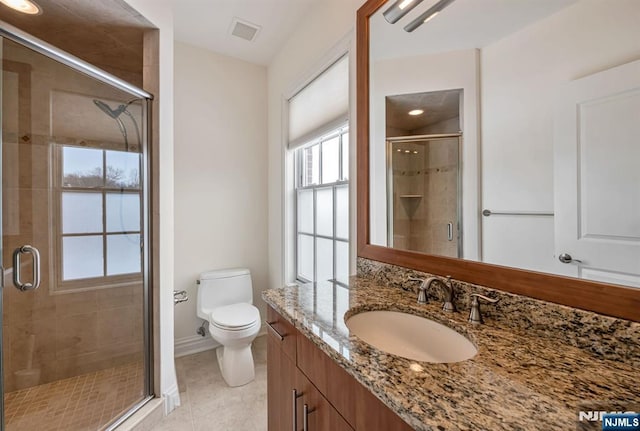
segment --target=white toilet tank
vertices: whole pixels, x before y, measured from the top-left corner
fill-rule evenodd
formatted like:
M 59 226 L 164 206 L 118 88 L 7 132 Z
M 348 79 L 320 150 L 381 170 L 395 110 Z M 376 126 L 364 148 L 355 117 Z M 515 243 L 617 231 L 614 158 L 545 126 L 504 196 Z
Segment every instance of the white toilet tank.
M 244 302 L 252 305 L 253 297 L 252 284 L 250 272 L 247 268 L 235 268 L 210 271 L 200 274 L 197 298 L 197 314 L 199 318 L 207 320 L 212 310 L 221 306 Z

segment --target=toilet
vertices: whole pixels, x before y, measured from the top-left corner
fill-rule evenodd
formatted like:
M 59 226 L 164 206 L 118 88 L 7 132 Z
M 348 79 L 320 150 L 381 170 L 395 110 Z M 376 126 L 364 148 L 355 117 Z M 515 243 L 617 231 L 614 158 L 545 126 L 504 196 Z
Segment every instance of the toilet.
M 221 373 L 226 383 L 232 387 L 245 385 L 255 378 L 254 364 L 251 349 L 251 344 L 259 332 L 261 325 L 259 310 L 252 305 L 253 295 L 250 270 L 242 268 L 209 271 L 200 274 L 197 298 L 197 316 L 209 322 L 209 331 L 213 339 L 222 345 L 216 349 L 217 358 Z

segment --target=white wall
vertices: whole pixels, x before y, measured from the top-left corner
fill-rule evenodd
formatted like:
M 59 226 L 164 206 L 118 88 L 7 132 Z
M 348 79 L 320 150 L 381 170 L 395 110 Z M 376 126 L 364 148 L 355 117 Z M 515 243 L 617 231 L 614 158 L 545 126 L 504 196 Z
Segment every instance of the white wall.
M 385 96 L 455 89 L 463 89 L 462 118 L 463 141 L 462 148 L 462 172 L 463 206 L 462 211 L 463 245 L 463 256 L 467 259 L 478 259 L 479 255 L 479 184 L 479 117 L 479 52 L 474 49 L 378 61 L 372 66 L 370 110 L 371 119 L 370 128 L 370 203 L 371 207 L 370 220 L 371 244 L 387 245 L 387 220 L 385 128 Z
M 195 283 L 200 273 L 208 270 L 235 267 L 247 267 L 251 270 L 254 292 L 254 301 L 265 319 L 265 307 L 260 295 L 267 287 L 267 74 L 266 67 L 249 63 L 186 44 L 175 42 L 175 163 L 175 290 L 187 290 L 190 300 L 175 307 L 175 336 L 177 348 L 198 341 L 213 342 L 209 335 L 202 339 L 194 333 L 203 321 L 196 316 L 197 288 Z
M 483 189 L 483 207 L 493 210 L 530 211 L 553 211 L 554 188 L 553 177 L 553 122 L 555 89 L 573 80 L 640 58 L 640 44 L 638 40 L 638 18 L 640 14 L 640 3 L 636 0 L 618 0 L 613 8 L 609 2 L 594 0 L 583 0 L 571 6 L 483 49 L 481 53 L 482 95 Z M 564 273 L 571 268 L 558 262 L 554 255 L 554 218 L 513 216 L 483 217 L 483 261 L 549 272 Z
M 286 119 L 283 115 L 284 101 L 298 87 L 313 75 L 321 71 L 321 67 L 326 61 L 328 55 L 355 30 L 356 11 L 365 0 L 326 0 L 317 3 L 312 7 L 268 67 L 268 155 L 269 177 L 268 185 L 269 279 L 269 287 L 280 287 L 288 280 L 284 273 L 284 264 L 286 257 L 290 257 L 291 249 L 285 246 L 283 238 L 285 232 L 291 225 L 292 221 L 289 214 L 285 214 L 283 197 L 285 181 L 284 158 Z M 355 56 L 355 39 L 352 39 L 350 58 L 350 103 L 352 107 L 350 123 L 351 163 L 351 227 L 352 264 L 355 264 L 355 153 L 353 149 L 355 141 Z
M 174 200 L 173 153 L 173 15 L 171 7 L 161 0 L 126 0 L 130 5 L 155 25 L 160 30 L 160 86 L 159 111 L 160 125 L 159 171 L 160 209 L 160 312 L 160 363 L 161 367 L 160 388 L 155 388 L 165 399 L 165 413 L 169 413 L 175 406 L 180 404 L 175 371 L 173 338 L 174 326 L 173 316 L 174 312 L 173 297 L 174 241 L 173 204 Z

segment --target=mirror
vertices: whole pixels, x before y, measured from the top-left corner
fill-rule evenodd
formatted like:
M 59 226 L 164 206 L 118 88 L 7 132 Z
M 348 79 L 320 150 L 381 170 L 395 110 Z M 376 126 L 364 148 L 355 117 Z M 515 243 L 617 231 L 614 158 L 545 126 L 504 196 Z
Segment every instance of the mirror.
M 461 279 L 545 299 L 594 309 L 594 297 L 574 299 L 592 292 L 603 295 L 603 285 L 625 298 L 623 308 L 639 301 L 640 273 L 640 99 L 640 30 L 637 24 L 640 3 L 634 0 L 622 0 L 613 4 L 605 0 L 494 0 L 416 1 L 417 5 L 393 25 L 385 19 L 384 12 L 408 1 L 369 0 L 358 12 L 358 46 L 359 256 L 443 274 L 453 272 Z M 458 183 L 431 181 L 439 186 L 428 187 L 431 166 L 416 161 L 425 144 L 447 121 L 459 123 Z M 429 116 L 439 109 L 436 96 L 454 92 L 460 93 L 459 118 L 441 118 L 433 132 L 390 133 L 396 117 L 417 109 Z M 445 7 L 411 32 L 403 29 L 424 12 L 445 3 Z M 438 210 L 432 227 L 414 227 L 416 216 L 428 213 L 428 207 Z M 429 233 L 459 246 L 456 251 L 445 247 L 424 248 Z M 418 184 L 406 185 L 407 175 L 422 176 Z M 398 112 L 393 111 L 393 100 L 406 102 Z M 400 154 L 417 159 L 401 162 Z M 446 203 L 456 202 L 454 215 Z M 611 306 L 600 307 L 611 315 Z

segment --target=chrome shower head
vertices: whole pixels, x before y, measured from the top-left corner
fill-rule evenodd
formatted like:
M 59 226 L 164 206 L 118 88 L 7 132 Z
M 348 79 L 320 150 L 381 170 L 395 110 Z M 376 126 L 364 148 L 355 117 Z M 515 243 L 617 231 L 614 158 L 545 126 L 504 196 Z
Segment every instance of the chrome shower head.
M 115 110 L 110 108 L 109 105 L 102 101 L 97 99 L 92 100 L 96 106 L 111 118 L 116 119 L 125 111 L 128 105 L 121 105 L 117 108 Z

